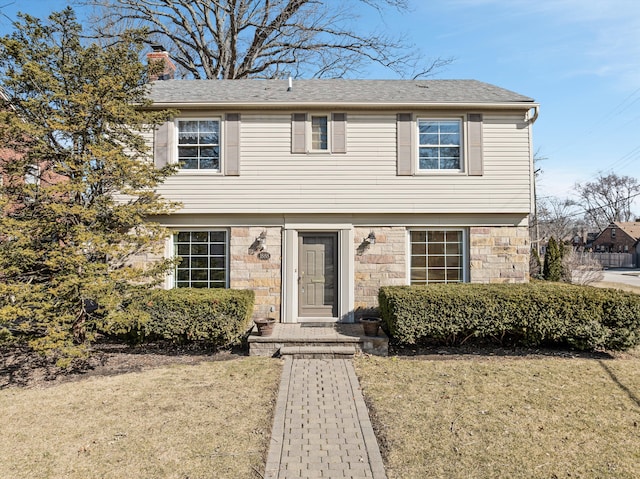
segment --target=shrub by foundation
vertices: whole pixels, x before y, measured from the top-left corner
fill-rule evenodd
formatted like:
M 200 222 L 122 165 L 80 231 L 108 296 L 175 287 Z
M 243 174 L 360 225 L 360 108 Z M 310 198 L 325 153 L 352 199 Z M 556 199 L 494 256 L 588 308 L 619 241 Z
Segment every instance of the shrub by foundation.
M 426 286 L 399 286 L 381 287 L 379 294 L 380 311 L 386 326 L 393 338 L 402 344 L 433 342 L 444 344 L 460 344 L 472 338 L 534 347 L 546 345 L 566 345 L 582 350 L 604 349 L 624 350 L 640 344 L 640 296 L 611 289 L 601 289 L 557 283 L 536 283 L 520 285 L 454 284 L 437 284 Z
M 101 326 L 102 332 L 138 342 L 153 340 L 166 340 L 176 343 L 183 343 L 193 341 L 203 341 L 217 347 L 224 347 L 240 343 L 248 329 L 254 305 L 254 292 L 249 290 L 176 288 L 171 290 L 146 289 L 138 291 L 121 309 L 108 315 Z

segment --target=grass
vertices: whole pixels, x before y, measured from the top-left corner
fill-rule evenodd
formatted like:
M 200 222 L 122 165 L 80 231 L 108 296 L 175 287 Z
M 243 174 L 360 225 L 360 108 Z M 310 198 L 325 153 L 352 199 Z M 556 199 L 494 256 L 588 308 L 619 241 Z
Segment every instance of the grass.
M 356 360 L 356 367 L 365 396 L 371 408 L 389 479 L 428 478 L 438 479 L 487 478 L 531 479 L 584 478 L 637 478 L 640 461 L 640 349 L 617 359 L 600 359 L 541 357 L 482 357 L 428 360 L 423 359 L 363 357 Z
M 607 288 L 618 289 L 623 291 L 635 293 L 640 295 L 640 287 L 616 282 L 609 282 L 602 281 L 598 282 L 592 283 L 589 285 L 591 286 L 602 288 Z
M 230 361 L 204 362 L 198 365 L 168 367 L 110 377 L 96 377 L 40 389 L 8 388 L 0 391 L 0 409 L 2 415 L 0 478 L 67 478 L 71 479 L 110 478 L 243 478 L 262 477 L 280 371 L 280 362 L 263 358 L 243 358 Z

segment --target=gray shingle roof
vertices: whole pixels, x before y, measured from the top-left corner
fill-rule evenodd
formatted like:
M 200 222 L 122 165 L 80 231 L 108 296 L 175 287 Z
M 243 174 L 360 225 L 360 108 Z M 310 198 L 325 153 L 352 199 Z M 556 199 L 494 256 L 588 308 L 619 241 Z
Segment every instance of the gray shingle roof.
M 293 80 L 293 89 L 287 92 L 288 80 L 254 80 L 174 80 L 156 81 L 152 85 L 150 98 L 156 103 L 169 104 L 180 104 L 197 103 L 201 104 L 236 103 L 252 104 L 273 103 L 295 104 L 318 103 L 337 104 L 341 103 L 362 104 L 413 104 L 448 103 L 456 104 L 475 103 L 511 103 L 534 102 L 533 99 L 493 85 L 474 80 L 348 80 L 338 79 L 316 80 Z

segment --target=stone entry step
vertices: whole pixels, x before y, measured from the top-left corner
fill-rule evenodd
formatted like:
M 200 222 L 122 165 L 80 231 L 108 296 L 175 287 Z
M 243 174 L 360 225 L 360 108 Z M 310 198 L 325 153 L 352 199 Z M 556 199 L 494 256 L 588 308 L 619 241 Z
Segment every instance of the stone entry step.
M 353 357 L 357 351 L 354 346 L 284 346 L 280 348 L 279 353 L 281 357 L 290 356 L 294 359 L 348 359 Z
M 321 325 L 300 323 L 296 324 L 286 323 L 276 323 L 272 336 L 259 336 L 254 327 L 248 339 L 250 355 L 274 357 L 279 355 L 310 354 L 332 355 L 327 357 L 349 357 L 358 352 L 384 356 L 388 355 L 388 338 L 381 329 L 377 337 L 365 336 L 362 325 L 358 323 L 326 323 Z M 314 348 L 304 352 L 299 348 Z

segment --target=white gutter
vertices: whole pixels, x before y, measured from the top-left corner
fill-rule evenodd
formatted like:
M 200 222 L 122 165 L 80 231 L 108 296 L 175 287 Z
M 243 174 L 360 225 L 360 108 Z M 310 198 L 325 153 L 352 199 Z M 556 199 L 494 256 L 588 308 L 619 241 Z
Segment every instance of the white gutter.
M 525 121 L 526 121 L 532 125 L 534 124 L 537 119 L 539 115 L 539 108 L 540 108 L 538 104 L 534 104 L 528 111 L 526 115 L 525 116 Z M 532 108 L 534 111 L 533 115 L 530 114 L 531 110 Z

